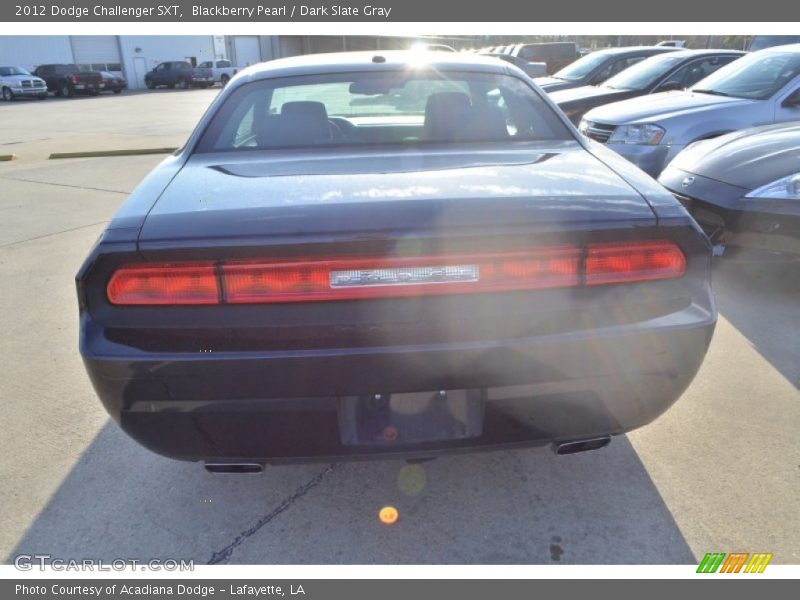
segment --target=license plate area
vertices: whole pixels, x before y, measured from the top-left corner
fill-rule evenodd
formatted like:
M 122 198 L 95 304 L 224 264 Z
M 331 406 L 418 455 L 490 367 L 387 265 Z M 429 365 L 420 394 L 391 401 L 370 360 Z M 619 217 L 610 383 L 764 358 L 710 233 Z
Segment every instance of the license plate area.
M 456 440 L 480 436 L 482 432 L 485 400 L 485 393 L 481 389 L 448 390 L 414 393 L 382 393 L 365 396 L 340 397 L 338 405 L 338 415 L 341 440 L 344 445 L 387 446 Z

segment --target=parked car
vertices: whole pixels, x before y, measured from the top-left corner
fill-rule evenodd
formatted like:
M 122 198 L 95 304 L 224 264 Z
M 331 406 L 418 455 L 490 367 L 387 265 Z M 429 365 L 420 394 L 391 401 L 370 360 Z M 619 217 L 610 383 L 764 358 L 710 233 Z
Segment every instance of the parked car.
M 663 40 L 665 41 L 658 42 L 655 46 L 664 47 L 681 48 L 685 48 L 686 44 L 686 40 Z
M 547 92 L 552 92 L 589 85 L 598 85 L 617 74 L 651 56 L 676 50 L 673 48 L 649 46 L 610 48 L 591 53 L 573 62 L 551 76 L 538 78 L 535 82 Z
M 632 98 L 673 90 L 681 90 L 692 85 L 717 69 L 742 56 L 744 52 L 725 50 L 680 50 L 650 57 L 627 69 L 598 86 L 586 86 L 554 92 L 550 96 L 577 126 L 585 114 L 594 108 Z M 642 103 L 647 103 L 650 99 L 644 99 Z
M 749 52 L 753 52 L 777 46 L 796 44 L 800 43 L 800 35 L 757 35 L 752 38 L 748 47 Z
M 517 44 L 509 47 L 508 51 L 511 55 L 519 57 L 529 62 L 544 62 L 547 66 L 547 73 L 554 73 L 565 67 L 579 58 L 579 48 L 577 44 L 573 42 L 543 42 L 539 43 Z
M 519 68 L 529 76 L 533 78 L 542 76 L 546 74 L 546 67 L 545 63 L 538 62 L 534 63 L 529 62 L 521 58 L 507 54 L 493 53 L 480 53 L 484 56 L 488 56 L 496 58 L 512 64 Z
M 145 75 L 145 83 L 147 88 L 151 90 L 161 86 L 172 88 L 187 89 L 192 86 L 197 87 L 208 87 L 213 86 L 215 82 L 211 70 L 206 68 L 194 67 L 187 61 L 170 61 L 161 63 Z
M 553 443 L 560 454 L 604 447 L 612 437 L 650 422 L 675 402 L 700 368 L 717 319 L 709 283 L 710 244 L 694 220 L 670 193 L 618 155 L 582 137 L 524 72 L 494 59 L 458 53 L 428 53 L 423 63 L 416 52 L 357 52 L 278 59 L 255 66 L 220 92 L 181 151 L 164 160 L 135 190 L 101 236 L 77 275 L 81 354 L 98 396 L 122 429 L 149 449 L 175 458 L 203 461 L 211 471 L 258 471 L 264 463 L 364 457 L 424 457 L 448 452 Z M 393 104 L 398 92 L 416 103 Z
M 217 60 L 215 61 L 207 61 L 203 62 L 198 65 L 198 69 L 206 69 L 210 71 L 214 82 L 218 82 L 224 87 L 233 76 L 238 72 L 238 68 L 233 66 L 230 60 Z
M 24 68 L 12 66 L 4 66 L 0 68 L 0 94 L 4 101 L 12 101 L 19 97 L 36 97 L 42 100 L 46 99 L 48 95 L 46 83 L 43 79 L 34 76 Z
M 117 95 L 127 88 L 127 83 L 126 79 L 107 71 L 100 71 L 103 83 L 102 91 L 110 91 Z
M 586 135 L 609 146 L 654 177 L 684 148 L 693 142 L 764 124 L 800 120 L 800 45 L 771 48 L 750 54 L 724 67 L 697 83 L 688 90 L 633 99 L 596 109 L 586 114 L 580 128 Z
M 422 42 L 413 44 L 410 50 L 415 51 L 437 51 L 452 52 L 456 52 L 455 48 L 451 46 L 445 44 L 435 43 L 426 43 Z
M 102 87 L 102 77 L 98 71 L 81 71 L 76 64 L 42 64 L 35 69 L 34 74 L 45 81 L 48 90 L 53 92 L 58 96 L 67 98 L 77 94 L 83 94 L 98 95 Z
M 795 260 L 800 259 L 800 121 L 744 130 L 693 144 L 678 154 L 658 179 L 683 202 L 719 250 L 730 248 L 735 251 L 743 249 L 790 255 Z

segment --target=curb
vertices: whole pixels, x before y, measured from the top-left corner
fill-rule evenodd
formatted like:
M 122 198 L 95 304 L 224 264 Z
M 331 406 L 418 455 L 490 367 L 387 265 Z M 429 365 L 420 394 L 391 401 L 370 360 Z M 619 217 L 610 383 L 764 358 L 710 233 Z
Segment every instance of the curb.
M 82 157 L 104 157 L 127 156 L 137 155 L 160 154 L 170 154 L 176 151 L 177 147 L 166 147 L 164 148 L 152 148 L 138 149 L 116 150 L 94 151 L 73 152 L 61 153 L 53 153 L 49 155 L 48 159 L 84 158 Z
M 8 161 L 17 160 L 18 156 L 15 154 L 7 154 L 5 155 L 0 155 L 0 161 Z

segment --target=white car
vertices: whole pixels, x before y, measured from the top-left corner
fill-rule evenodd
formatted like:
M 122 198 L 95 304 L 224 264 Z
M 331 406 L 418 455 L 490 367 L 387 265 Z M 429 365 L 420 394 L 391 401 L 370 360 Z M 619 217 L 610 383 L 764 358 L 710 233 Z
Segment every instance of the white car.
M 48 96 L 47 86 L 44 80 L 31 74 L 25 68 L 10 66 L 0 66 L 0 93 L 4 101 L 11 101 L 18 97 L 36 97 L 42 100 L 46 99 Z
M 208 69 L 213 73 L 213 82 L 219 82 L 224 87 L 233 76 L 238 72 L 238 68 L 233 66 L 230 60 L 218 60 L 214 61 L 206 61 L 198 65 L 198 68 Z

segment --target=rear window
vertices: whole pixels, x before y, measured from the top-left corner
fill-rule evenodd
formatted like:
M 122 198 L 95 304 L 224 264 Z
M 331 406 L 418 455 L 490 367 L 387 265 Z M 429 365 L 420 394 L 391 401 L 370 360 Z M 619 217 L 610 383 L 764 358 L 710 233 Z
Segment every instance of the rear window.
M 535 91 L 521 80 L 511 76 L 465 72 L 439 72 L 425 69 L 420 71 L 321 75 L 264 80 L 243 85 L 234 91 L 212 118 L 199 143 L 197 152 L 212 152 L 272 148 L 315 147 L 344 145 L 497 142 L 574 139 L 569 129 Z

